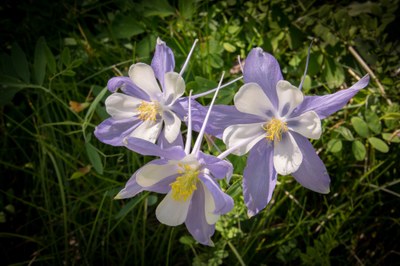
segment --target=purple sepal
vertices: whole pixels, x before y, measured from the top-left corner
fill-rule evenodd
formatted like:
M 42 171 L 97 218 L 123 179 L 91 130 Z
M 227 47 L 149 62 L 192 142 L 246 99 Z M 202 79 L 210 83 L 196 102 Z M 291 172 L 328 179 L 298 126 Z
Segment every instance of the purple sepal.
M 214 233 L 215 229 L 215 225 L 209 225 L 206 220 L 205 213 L 205 196 L 203 186 L 199 185 L 194 193 L 192 197 L 190 206 L 189 207 L 188 214 L 186 219 L 185 224 L 187 228 L 190 233 L 199 243 L 210 246 L 213 246 L 213 241 L 212 243 L 211 237 Z
M 257 47 L 252 49 L 248 55 L 246 59 L 243 71 L 244 81 L 246 83 L 254 82 L 259 84 L 269 98 L 277 110 L 278 108 L 278 101 L 276 89 L 276 85 L 278 81 L 283 79 L 281 71 L 279 64 L 275 58 L 271 54 L 264 52 L 261 48 Z
M 214 156 L 206 154 L 202 152 L 199 152 L 198 156 L 199 162 L 207 168 L 210 172 L 214 178 L 218 179 L 227 178 L 228 183 L 230 179 L 232 175 L 233 171 L 233 167 L 231 163 L 225 160 L 220 159 Z
M 128 181 L 123 189 L 117 194 L 116 199 L 121 199 L 130 198 L 135 196 L 141 192 L 144 191 L 143 187 L 137 184 L 136 179 L 137 170 L 131 177 Z
M 119 87 L 125 94 L 147 101 L 150 101 L 149 95 L 146 93 L 132 82 L 132 80 L 128 77 L 112 77 L 108 82 L 107 86 L 109 91 L 112 92 L 116 92 Z
M 180 146 L 174 146 L 167 148 L 162 148 L 155 144 L 145 140 L 138 138 L 128 137 L 126 143 L 126 147 L 131 150 L 146 156 L 156 156 L 168 159 L 169 160 L 179 160 L 186 156 L 184 149 Z
M 243 176 L 243 188 L 244 200 L 248 210 L 248 214 L 250 217 L 256 215 L 259 211 L 263 210 L 270 201 L 276 185 L 277 178 L 277 174 L 274 168 L 273 161 L 273 144 L 268 142 L 266 139 L 260 141 L 250 150 Z
M 158 145 L 163 149 L 167 149 L 171 147 L 177 146 L 184 147 L 183 141 L 182 134 L 178 134 L 177 138 L 171 143 L 168 142 L 165 137 L 165 126 L 157 141 L 157 145 Z
M 297 181 L 303 186 L 313 191 L 325 194 L 329 193 L 330 179 L 326 168 L 324 164 L 317 154 L 315 150 L 312 145 L 308 139 L 295 132 L 291 132 L 291 133 L 300 149 L 303 155 L 303 159 L 302 163 L 297 171 L 292 174 Z
M 199 176 L 200 180 L 201 179 L 212 195 L 214 199 L 215 205 L 215 209 L 214 213 L 217 214 L 221 215 L 226 213 L 232 210 L 234 205 L 234 202 L 232 198 L 221 190 L 217 182 L 211 177 L 208 175 L 204 174 Z
M 131 133 L 142 121 L 135 117 L 119 120 L 117 120 L 110 118 L 107 119 L 97 126 L 96 127 L 94 133 L 97 138 L 102 142 L 114 146 L 125 146 L 124 142 L 125 138 L 131 134 Z
M 167 46 L 165 42 L 158 38 L 157 40 L 157 44 L 155 50 L 155 51 L 151 64 L 151 66 L 153 69 L 156 77 L 159 81 L 161 85 L 163 90 L 164 90 L 164 79 L 165 73 L 171 72 L 174 71 L 175 64 L 174 55 L 171 49 Z
M 305 112 L 310 111 L 315 111 L 322 120 L 327 117 L 333 113 L 339 110 L 360 90 L 367 86 L 369 82 L 369 75 L 365 75 L 365 76 L 352 86 L 350 88 L 342 90 L 332 94 L 320 96 L 305 96 L 304 100 L 292 113 L 291 117 L 295 117 Z

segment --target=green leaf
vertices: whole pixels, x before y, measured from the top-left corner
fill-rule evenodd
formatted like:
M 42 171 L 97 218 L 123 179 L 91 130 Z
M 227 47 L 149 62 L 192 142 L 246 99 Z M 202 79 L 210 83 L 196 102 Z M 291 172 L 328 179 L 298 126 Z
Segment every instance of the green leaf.
M 382 133 L 382 138 L 387 141 L 389 142 L 396 143 L 400 143 L 400 139 L 398 135 L 391 133 Z
M 15 71 L 20 78 L 27 83 L 31 82 L 30 81 L 30 74 L 28 62 L 25 54 L 21 48 L 16 42 L 12 47 L 11 53 L 13 65 Z
M 164 17 L 169 16 L 175 14 L 175 12 L 174 8 L 169 5 L 168 1 L 162 0 L 154 0 L 150 1 L 145 1 L 146 9 L 143 15 L 146 17 L 157 16 Z
M 193 90 L 193 92 L 198 93 L 206 92 L 207 91 L 215 88 L 219 85 L 213 80 L 209 80 L 205 78 L 197 76 L 196 76 L 194 81 L 187 83 L 187 87 L 186 85 L 188 91 Z M 213 96 L 212 92 L 211 94 L 204 96 L 205 97 L 209 98 L 213 97 Z
M 371 129 L 374 133 L 378 134 L 380 133 L 382 128 L 381 126 L 381 122 L 375 112 L 368 110 L 365 115 L 366 122 L 370 130 Z
M 85 176 L 85 173 L 84 173 L 80 171 L 77 171 L 75 172 L 71 175 L 70 180 L 77 179 L 81 178 L 81 177 Z
M 345 139 L 349 141 L 353 141 L 354 139 L 354 137 L 352 133 L 348 128 L 341 126 L 336 129 L 335 128 L 335 132 L 337 132 L 342 135 Z
M 185 235 L 187 236 L 183 236 L 179 238 L 179 242 L 185 245 L 190 245 L 188 246 L 195 244 L 195 239 L 194 241 L 193 237 L 189 236 Z
M 209 55 L 210 57 L 210 65 L 214 68 L 219 68 L 223 67 L 224 62 L 222 58 L 219 55 L 215 54 L 211 54 Z
M 352 143 L 352 151 L 356 159 L 360 161 L 365 159 L 366 154 L 366 150 L 364 144 L 360 141 L 357 140 Z
M 42 85 L 44 80 L 46 69 L 46 45 L 45 41 L 43 37 L 40 37 L 36 44 L 34 56 L 34 66 L 33 70 L 35 79 L 38 85 Z
M 236 51 L 236 47 L 233 45 L 227 42 L 223 43 L 223 46 L 225 50 L 231 53 L 235 52 Z
M 45 49 L 47 65 L 48 69 L 51 74 L 55 74 L 56 72 L 56 61 L 54 56 L 50 49 L 47 45 L 45 45 Z
M 64 70 L 61 74 L 64 76 L 71 76 L 69 77 L 75 76 L 76 72 L 75 74 L 75 71 L 67 69 L 68 70 Z
M 151 206 L 156 204 L 158 200 L 158 196 L 156 195 L 149 195 L 147 198 L 147 206 Z
M 137 19 L 130 15 L 128 16 L 116 16 L 111 26 L 111 30 L 115 38 L 123 39 L 124 38 L 129 38 L 135 36 L 144 32 L 145 31 L 143 27 L 139 24 Z
M 69 66 L 71 62 L 71 56 L 70 51 L 68 47 L 65 47 L 62 52 L 61 55 L 61 61 L 65 66 Z
M 100 155 L 99 154 L 94 146 L 88 142 L 86 142 L 85 145 L 86 150 L 89 160 L 94 168 L 99 174 L 103 174 L 103 167 Z
M 383 153 L 387 153 L 389 150 L 389 148 L 387 144 L 382 140 L 378 138 L 374 137 L 369 137 L 368 140 L 372 147 L 377 150 Z
M 359 135 L 366 138 L 369 136 L 369 132 L 367 123 L 362 119 L 358 117 L 353 117 L 351 118 L 351 122 L 353 126 L 353 127 L 358 134 Z
M 304 90 L 308 90 L 311 89 L 312 81 L 309 75 L 306 75 L 304 79 L 303 88 Z
M 11 102 L 17 92 L 23 89 L 24 84 L 20 79 L 6 75 L 1 75 L 0 73 L 0 84 L 3 86 L 0 86 L 0 106 L 2 106 Z
M 341 151 L 342 149 L 342 141 L 338 139 L 332 139 L 328 142 L 327 147 L 328 151 L 333 152 L 331 153 L 336 153 Z
M 345 76 L 344 75 L 344 71 L 342 66 L 335 63 L 335 61 L 331 58 L 325 58 L 325 65 L 324 74 L 327 84 L 330 88 L 336 88 L 343 84 Z
M 187 19 L 191 19 L 195 11 L 196 7 L 196 1 L 194 0 L 179 0 L 179 12 L 183 18 Z

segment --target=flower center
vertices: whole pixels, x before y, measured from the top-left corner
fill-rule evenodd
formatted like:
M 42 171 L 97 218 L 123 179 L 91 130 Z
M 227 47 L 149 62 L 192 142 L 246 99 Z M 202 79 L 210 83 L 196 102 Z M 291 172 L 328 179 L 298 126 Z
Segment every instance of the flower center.
M 141 121 L 145 121 L 149 120 L 152 121 L 156 121 L 157 115 L 159 113 L 160 107 L 159 103 L 155 101 L 151 102 L 142 101 L 140 105 L 137 109 L 139 113 L 139 119 L 143 120 Z
M 279 141 L 281 140 L 282 134 L 283 133 L 288 131 L 287 123 L 280 120 L 281 119 L 273 118 L 273 119 L 261 127 L 266 131 L 266 138 L 271 141 L 275 141 L 273 140 Z
M 178 201 L 186 201 L 192 194 L 197 188 L 196 185 L 199 180 L 198 176 L 200 171 L 196 168 L 192 168 L 190 165 L 186 164 L 180 164 L 178 165 L 182 168 L 177 172 L 182 175 L 177 177 L 176 181 L 171 184 L 172 194 L 173 199 L 177 200 Z

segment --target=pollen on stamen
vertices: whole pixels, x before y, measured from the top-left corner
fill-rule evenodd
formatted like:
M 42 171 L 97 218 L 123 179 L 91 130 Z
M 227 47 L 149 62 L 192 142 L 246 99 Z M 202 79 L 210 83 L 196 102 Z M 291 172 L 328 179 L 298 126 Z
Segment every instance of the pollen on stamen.
M 197 188 L 197 183 L 199 180 L 198 176 L 199 174 L 199 170 L 195 168 L 193 168 L 189 165 L 185 164 L 179 164 L 178 166 L 182 168 L 177 171 L 181 175 L 177 177 L 176 181 L 170 184 L 172 191 L 172 198 L 178 201 L 186 201 L 193 193 Z
M 280 141 L 282 137 L 282 133 L 284 133 L 288 131 L 287 123 L 280 120 L 281 119 L 273 118 L 272 120 L 268 122 L 264 125 L 262 127 L 266 132 L 266 138 L 271 141 Z
M 157 115 L 159 112 L 159 104 L 156 102 L 155 101 L 151 102 L 142 101 L 137 110 L 139 113 L 138 118 L 142 120 L 143 121 L 156 121 L 157 117 Z

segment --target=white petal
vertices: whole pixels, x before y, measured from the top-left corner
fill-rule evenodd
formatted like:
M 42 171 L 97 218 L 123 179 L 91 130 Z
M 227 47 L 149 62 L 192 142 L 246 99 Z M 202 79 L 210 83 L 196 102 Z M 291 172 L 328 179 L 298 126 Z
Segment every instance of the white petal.
M 156 210 L 156 216 L 159 221 L 164 224 L 171 226 L 176 226 L 182 224 L 186 219 L 188 211 L 192 196 L 191 196 L 185 201 L 178 201 L 173 199 L 172 195 L 172 191 L 170 191 L 161 202 L 158 206 Z
M 129 70 L 129 75 L 134 84 L 138 85 L 137 86 L 148 94 L 152 100 L 158 100 L 159 96 L 160 94 L 161 96 L 161 91 L 159 86 L 156 80 L 155 75 L 153 69 L 149 65 L 142 63 L 138 63 L 132 65 Z
M 169 111 L 164 111 L 163 115 L 163 119 L 165 124 L 165 137 L 169 143 L 171 143 L 175 141 L 178 136 L 180 132 L 181 125 L 181 121 L 173 112 Z
M 316 112 L 312 111 L 309 111 L 304 113 L 297 117 L 292 118 L 287 120 L 287 125 L 289 129 L 290 130 L 294 131 L 304 136 L 305 137 L 313 139 L 319 139 L 321 135 L 322 130 L 321 127 L 321 122 L 319 117 Z
M 175 101 L 177 99 L 183 95 L 185 88 L 185 83 L 183 79 L 178 73 L 174 72 L 170 72 L 165 74 L 164 79 L 164 103 L 167 105 L 173 104 Z
M 148 120 L 146 121 L 145 121 L 134 130 L 130 135 L 130 137 L 134 137 L 146 140 L 150 142 L 155 143 L 160 133 L 162 126 L 162 121 L 158 122 L 155 122 Z
M 266 135 L 265 131 L 262 127 L 262 124 L 258 123 L 253 123 L 251 124 L 244 124 L 234 125 L 230 126 L 224 130 L 223 135 L 223 140 L 228 149 L 235 147 L 238 148 L 231 153 L 241 156 L 246 153 L 260 140 Z
M 137 108 L 141 104 L 142 100 L 125 94 L 119 93 L 112 93 L 105 101 L 105 102 L 107 113 L 109 113 L 113 118 L 118 119 L 123 119 L 130 118 L 138 114 Z
M 283 175 L 287 175 L 294 172 L 298 170 L 302 162 L 303 156 L 298 146 L 293 137 L 290 133 L 282 134 L 282 141 L 274 141 L 274 153 L 273 160 L 275 169 L 279 174 Z
M 168 163 L 166 164 L 161 165 L 153 164 L 148 164 L 144 166 L 137 172 L 136 179 L 137 184 L 138 184 L 143 187 L 147 187 L 151 186 L 168 177 L 178 173 L 178 168 L 176 164 L 172 163 Z
M 281 117 L 290 115 L 294 108 L 296 108 L 299 104 L 303 102 L 303 97 L 304 99 L 303 93 L 296 87 L 292 85 L 287 81 L 283 80 L 279 80 L 277 84 L 277 92 L 279 104 L 279 113 Z
M 216 223 L 218 220 L 220 216 L 221 215 L 214 214 L 215 208 L 215 204 L 214 199 L 211 193 L 205 185 L 201 182 L 205 196 L 205 215 L 207 223 L 211 225 Z
M 237 109 L 241 112 L 252 114 L 259 116 L 263 118 L 267 118 L 273 116 L 275 112 L 272 103 L 259 85 L 255 83 L 247 83 L 242 86 L 236 94 L 234 98 L 234 104 Z

